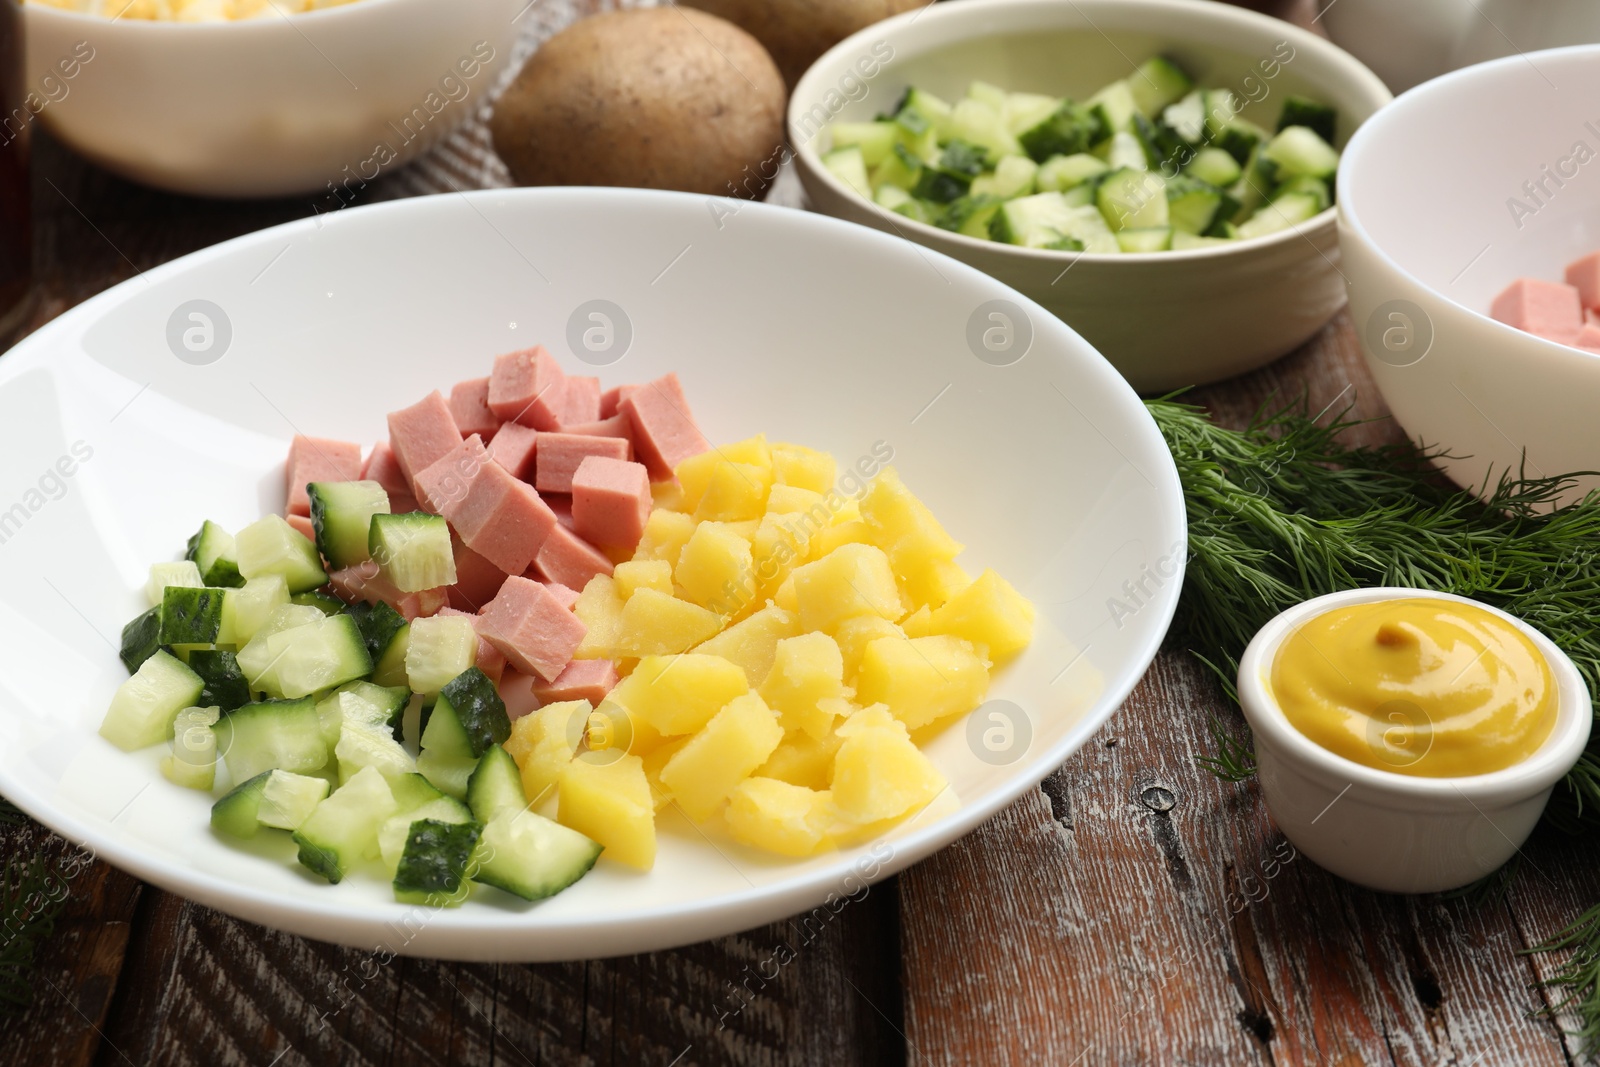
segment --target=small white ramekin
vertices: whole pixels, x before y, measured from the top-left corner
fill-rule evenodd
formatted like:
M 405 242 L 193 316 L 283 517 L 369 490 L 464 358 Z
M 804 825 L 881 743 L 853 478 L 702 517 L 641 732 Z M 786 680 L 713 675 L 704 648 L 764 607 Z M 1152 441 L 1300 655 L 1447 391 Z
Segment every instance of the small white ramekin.
M 1500 867 L 1516 853 L 1542 814 L 1552 790 L 1579 758 L 1589 738 L 1593 715 L 1590 694 L 1575 664 L 1539 631 L 1507 613 L 1464 597 L 1410 588 L 1376 588 L 1340 592 L 1312 599 L 1276 616 L 1258 632 L 1242 656 L 1237 682 L 1239 698 L 1252 730 L 1260 783 L 1268 808 L 1290 842 L 1313 861 L 1347 880 L 1381 891 L 1412 893 L 1438 892 L 1467 885 Z M 1512 767 L 1478 776 L 1422 777 L 1363 766 L 1322 748 L 1290 724 L 1273 695 L 1270 680 L 1272 664 L 1283 641 L 1299 625 L 1324 612 L 1347 605 L 1410 597 L 1426 597 L 1474 604 L 1518 626 L 1547 658 L 1558 692 L 1557 720 L 1548 739 L 1531 757 Z

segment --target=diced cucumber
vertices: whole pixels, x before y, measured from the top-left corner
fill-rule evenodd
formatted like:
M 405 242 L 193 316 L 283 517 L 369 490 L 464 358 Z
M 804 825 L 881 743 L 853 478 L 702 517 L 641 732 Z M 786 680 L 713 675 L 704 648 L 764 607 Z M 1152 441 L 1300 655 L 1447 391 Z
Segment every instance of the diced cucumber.
M 383 823 L 396 813 L 397 805 L 388 783 L 377 770 L 367 767 L 334 791 L 312 813 L 294 834 L 301 864 L 333 883 L 338 883 L 355 864 L 378 855 L 378 832 Z
M 1203 91 L 1203 109 L 1205 138 L 1209 140 L 1219 137 L 1233 122 L 1239 109 L 1238 100 L 1231 91 L 1224 89 L 1208 89 Z
M 908 89 L 897 110 L 894 120 L 917 133 L 922 129 L 930 129 L 942 138 L 949 135 L 953 109 L 950 104 L 931 94 L 913 87 Z
M 486 750 L 468 783 L 467 802 L 476 821 L 486 823 L 502 814 L 513 814 L 525 810 L 528 805 L 517 764 L 501 745 L 495 744 Z
M 321 770 L 328 763 L 329 751 L 314 702 L 309 697 L 295 700 L 273 700 L 244 705 L 221 719 L 212 727 L 222 757 L 234 782 L 243 782 L 267 770 L 280 769 L 299 774 L 311 774 Z
M 405 808 L 385 821 L 378 831 L 378 842 L 381 859 L 392 877 L 396 872 L 414 821 L 430 819 L 452 824 L 467 824 L 475 821 L 471 810 L 460 800 L 435 792 L 435 797 L 412 808 Z
M 238 653 L 238 661 L 253 690 L 288 698 L 302 697 L 371 675 L 374 667 L 355 621 L 348 615 L 324 616 L 313 607 L 290 607 L 278 611 L 309 611 L 315 620 L 283 630 L 269 633 L 265 627 Z
M 384 653 L 376 660 L 371 679 L 375 684 L 387 687 L 402 687 L 409 688 L 410 684 L 406 666 L 410 640 L 410 624 L 405 624 L 396 633 Z
M 327 577 L 315 545 L 292 527 L 281 516 L 268 515 L 241 530 L 235 538 L 240 574 L 247 580 L 268 575 L 278 575 L 284 578 L 289 592 L 296 593 L 314 589 L 326 583 Z
M 1213 145 L 1227 152 L 1239 164 L 1244 165 L 1250 158 L 1253 152 L 1268 139 L 1267 131 L 1245 119 L 1235 117 L 1224 130 L 1214 138 Z
M 836 122 L 831 128 L 832 149 L 837 150 L 854 146 L 860 149 L 864 164 L 868 167 L 875 167 L 886 160 L 899 140 L 899 127 L 891 121 L 876 121 L 861 123 Z
M 967 98 L 977 100 L 998 111 L 1004 108 L 1007 95 L 1006 91 L 998 86 L 979 80 L 975 80 L 970 83 L 966 94 Z
M 1121 169 L 1143 171 L 1150 168 L 1149 158 L 1142 143 L 1136 135 L 1125 133 L 1117 133 L 1111 139 L 1106 159 L 1109 168 L 1113 170 Z
M 1110 83 L 1088 98 L 1085 105 L 1091 108 L 1100 107 L 1109 132 L 1131 132 L 1133 119 L 1140 109 L 1128 79 L 1124 79 Z
M 1322 210 L 1316 197 L 1306 193 L 1295 193 L 1280 197 L 1262 206 L 1246 221 L 1238 226 L 1239 236 L 1245 239 L 1262 236 L 1284 230 L 1313 217 Z
M 195 563 L 205 586 L 228 588 L 240 586 L 244 580 L 239 570 L 235 540 L 232 534 L 214 522 L 206 520 L 198 532 L 190 538 L 187 548 L 187 558 Z
M 1084 207 L 1093 208 L 1095 191 L 1097 182 L 1090 180 L 1069 188 L 1062 193 L 1063 201 L 1067 206 L 1075 208 Z M 1098 216 L 1098 210 L 1094 209 L 1096 216 Z M 1104 226 L 1103 219 L 1100 226 Z M 1111 244 L 1115 243 L 1113 238 Z
M 157 562 L 151 566 L 145 589 L 148 602 L 152 605 L 158 607 L 162 604 L 165 590 L 172 586 L 197 588 L 205 585 L 199 569 L 193 561 L 186 559 L 181 561 L 167 562 Z
M 1144 166 L 1148 169 L 1161 171 L 1164 175 L 1176 172 L 1195 152 L 1195 148 L 1176 134 L 1164 122 L 1147 120 L 1143 115 L 1134 115 L 1132 134 L 1137 140 L 1145 158 Z M 1126 155 L 1131 159 L 1131 152 Z
M 124 627 L 121 633 L 119 657 L 130 674 L 136 672 L 144 662 L 160 648 L 161 608 L 157 606 L 143 612 Z
M 375 604 L 358 603 L 349 606 L 348 613 L 355 619 L 369 653 L 375 662 L 381 660 L 390 649 L 397 636 L 406 628 L 407 624 L 403 616 L 388 604 L 381 601 Z
M 280 607 L 290 604 L 290 593 L 282 575 L 269 575 L 247 581 L 240 587 L 227 589 L 224 595 L 221 627 L 218 637 L 218 644 L 245 645 Z
M 1192 79 L 1174 62 L 1166 57 L 1156 56 L 1144 61 L 1127 80 L 1139 111 L 1147 117 L 1153 117 L 1188 93 L 1194 86 Z
M 867 173 L 864 155 L 860 147 L 853 145 L 848 147 L 836 149 L 827 153 L 823 158 L 824 165 L 829 172 L 861 196 L 870 198 L 872 191 L 871 183 Z M 376 557 L 377 549 L 375 545 L 372 551 Z M 376 526 L 374 526 L 374 539 L 376 536 Z
M 220 717 L 221 709 L 214 706 L 197 706 L 181 710 L 174 721 L 172 751 L 162 758 L 160 768 L 163 776 L 176 785 L 208 792 L 214 787 L 216 754 L 216 738 L 210 728 Z
M 257 818 L 261 825 L 273 828 L 295 831 L 301 827 L 319 804 L 329 795 L 330 784 L 325 778 L 308 776 L 281 770 L 267 772 L 266 781 L 261 791 Z
M 476 759 L 478 754 L 473 751 L 473 741 L 451 703 L 446 700 L 439 700 L 429 711 L 421 737 L 420 746 L 423 752 L 460 759 Z
M 1013 135 L 1006 126 L 997 109 L 970 97 L 958 103 L 953 110 L 946 140 L 960 140 L 982 148 L 996 159 L 1009 155 L 1020 154 L 1022 150 L 1018 137 Z
M 1233 240 L 1217 237 L 1192 235 L 1179 231 L 1173 233 L 1172 250 L 1177 251 L 1226 246 L 1234 244 Z
M 1109 170 L 1107 163 L 1085 152 L 1080 154 L 1054 156 L 1040 166 L 1036 176 L 1036 184 L 1039 192 L 1063 191 L 1077 186 Z
M 1176 229 L 1193 234 L 1203 234 L 1213 223 L 1226 196 L 1222 191 L 1199 180 L 1185 175 L 1179 175 L 1166 181 L 1166 194 L 1170 226 Z
M 251 702 L 251 691 L 233 652 L 219 649 L 197 649 L 189 654 L 189 667 L 202 678 L 204 684 L 199 703 L 204 706 L 216 705 L 225 713 Z
M 1280 131 L 1291 126 L 1301 126 L 1311 129 L 1325 142 L 1331 145 L 1336 141 L 1337 127 L 1337 110 L 1330 106 L 1319 103 L 1297 95 L 1290 95 L 1285 98 L 1276 128 Z
M 1124 168 L 1107 175 L 1098 187 L 1096 203 L 1107 224 L 1114 232 L 1126 229 L 1158 228 L 1169 225 L 1169 214 L 1164 179 L 1157 173 Z
M 995 189 L 993 194 L 1004 199 L 1011 199 L 1016 197 L 1030 195 L 1034 192 L 1039 165 L 1027 157 L 1021 156 L 1009 156 L 1000 160 L 994 172 Z
M 100 726 L 100 735 L 124 751 L 132 751 L 165 741 L 172 736 L 175 719 L 183 709 L 195 706 L 203 687 L 202 678 L 168 651 L 158 650 L 142 663 L 136 672 L 119 687 Z
M 1271 163 L 1262 159 L 1261 155 L 1264 145 L 1258 144 L 1243 165 L 1240 179 L 1228 190 L 1230 195 L 1240 203 L 1240 217 L 1248 215 L 1267 200 L 1267 192 L 1273 185 L 1270 176 L 1263 172 L 1263 167 L 1273 167 Z
M 902 208 L 914 207 L 918 214 L 926 214 L 921 211 L 920 204 L 905 190 L 893 185 L 884 185 L 878 189 L 873 198 L 875 203 L 889 211 L 900 212 Z M 908 217 L 911 212 L 907 211 Z
M 290 598 L 290 604 L 314 607 L 326 616 L 343 613 L 349 608 L 344 602 L 331 594 L 320 590 L 311 591 L 295 594 Z
M 1312 196 L 1317 200 L 1319 212 L 1326 209 L 1331 205 L 1332 197 L 1327 183 L 1320 179 L 1303 176 L 1297 176 L 1280 185 L 1273 193 L 1271 199 L 1276 200 L 1286 195 L 1303 194 Z
M 921 160 L 903 145 L 896 145 L 893 151 L 871 174 L 871 183 L 874 189 L 881 189 L 887 186 L 909 191 L 916 185 L 919 179 L 922 166 Z
M 269 769 L 238 785 L 213 804 L 210 819 L 211 825 L 216 830 L 238 838 L 252 838 L 260 828 L 259 812 L 261 796 L 267 782 L 274 772 Z
M 409 688 L 414 692 L 430 695 L 438 692 L 450 681 L 474 665 L 478 644 L 476 632 L 470 619 L 462 616 L 435 616 L 415 620 L 410 626 L 405 662 Z
M 1337 169 L 1339 153 L 1310 128 L 1302 126 L 1289 126 L 1278 132 L 1263 150 L 1263 157 L 1275 163 L 1282 179 L 1298 176 L 1307 176 L 1322 179 L 1332 179 Z
M 403 592 L 416 592 L 454 584 L 457 579 L 448 523 L 443 517 L 419 511 L 400 515 L 376 514 L 372 517 L 369 535 L 369 551 L 386 576 Z M 862 186 L 861 194 L 870 197 L 870 187 Z
M 1204 94 L 1203 90 L 1194 90 L 1163 110 L 1160 118 L 1175 134 L 1191 145 L 1200 143 L 1206 135 L 1207 126 Z
M 363 768 L 373 767 L 389 779 L 417 772 L 416 759 L 394 738 L 392 727 L 347 720 L 343 723 L 334 749 L 341 781 L 347 781 Z
M 477 823 L 454 824 L 434 819 L 421 819 L 411 824 L 393 883 L 396 898 L 399 902 L 437 907 L 459 906 L 471 892 L 469 865 L 483 828 Z
M 1039 94 L 1024 93 L 1008 93 L 1000 110 L 1002 122 L 1013 136 L 1036 126 L 1050 117 L 1062 104 L 1062 98 Z
M 974 178 L 984 171 L 985 157 L 983 148 L 960 140 L 952 140 L 942 151 L 937 165 L 923 167 L 919 173 L 917 183 L 911 191 L 916 198 L 942 203 L 949 203 L 967 194 Z
M 593 867 L 602 850 L 602 846 L 580 833 L 530 811 L 524 810 L 500 815 L 485 825 L 481 837 L 474 880 L 531 901 L 545 898 L 560 892 L 580 879 Z
M 1141 229 L 1127 229 L 1117 232 L 1116 238 L 1122 251 L 1126 253 L 1143 253 L 1169 250 L 1172 246 L 1174 233 L 1171 227 Z
M 1064 237 L 1064 228 L 1072 218 L 1072 209 L 1067 206 L 1060 193 L 1042 193 L 1006 202 L 993 217 L 989 233 L 994 240 L 1026 247 L 1043 248 Z
M 958 232 L 966 236 L 987 239 L 992 218 L 998 211 L 1003 201 L 986 198 L 971 198 L 961 206 L 952 205 L 952 210 L 947 212 L 946 229 L 953 225 Z
M 390 779 L 389 783 L 393 797 L 397 805 L 397 813 L 404 813 L 419 809 L 430 801 L 447 796 L 435 787 L 421 773 L 413 773 Z M 464 817 L 470 817 L 470 812 L 463 810 Z
M 465 799 L 471 776 L 477 765 L 477 760 L 470 756 L 463 757 L 446 754 L 424 748 L 417 758 L 417 769 L 431 784 L 446 794 L 459 800 Z
M 162 644 L 178 645 L 187 644 L 209 645 L 216 642 L 220 631 L 224 590 L 200 587 L 167 586 L 163 595 L 160 638 Z
M 1208 146 L 1199 150 L 1184 169 L 1184 173 L 1220 189 L 1226 188 L 1237 182 L 1242 174 L 1242 167 L 1229 153 L 1220 148 Z
M 409 690 L 403 687 L 385 687 L 362 681 L 347 683 L 318 702 L 318 714 L 323 726 L 323 732 L 330 746 L 336 745 L 343 722 L 357 722 L 384 728 L 393 734 L 410 697 Z
M 1091 110 L 1071 101 L 1064 101 L 1054 112 L 1036 124 L 1017 135 L 1015 139 L 1032 160 L 1043 162 L 1057 155 L 1071 155 L 1086 152 L 1113 132 L 1106 128 L 1103 113 Z

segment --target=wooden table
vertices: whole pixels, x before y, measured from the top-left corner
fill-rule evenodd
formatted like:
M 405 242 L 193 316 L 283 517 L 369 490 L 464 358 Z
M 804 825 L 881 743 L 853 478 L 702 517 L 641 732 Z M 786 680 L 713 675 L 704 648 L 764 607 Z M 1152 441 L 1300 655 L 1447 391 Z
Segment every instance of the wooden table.
M 968 838 L 872 890 L 818 930 L 784 922 L 687 948 L 627 958 L 554 965 L 470 965 L 375 957 L 236 921 L 96 863 L 69 877 L 70 899 L 54 934 L 40 946 L 33 1006 L 2 1026 L 0 1064 L 57 1064 L 743 1064 L 1565 1064 L 1580 1056 L 1555 1023 L 1529 1014 L 1547 1004 L 1532 984 L 1560 960 L 1521 954 L 1600 899 L 1594 844 L 1538 831 L 1506 896 L 1489 903 L 1376 894 L 1351 887 L 1297 856 L 1273 827 L 1254 784 L 1224 784 L 1195 765 L 1210 750 L 1208 715 L 1240 722 L 1214 683 L 1181 648 L 1168 648 L 1106 729 L 1044 783 Z M 118 180 L 41 137 L 35 175 L 39 299 L 34 327 L 120 280 L 184 253 L 310 212 L 308 200 L 224 204 L 173 197 Z M 1194 394 L 1228 424 L 1241 425 L 1261 403 L 1306 392 L 1314 409 L 1349 402 L 1364 416 L 1385 414 L 1344 314 L 1299 351 L 1260 372 Z M 364 200 L 504 181 L 476 124 L 421 164 L 373 183 Z M 32 825 L 0 835 L 7 858 L 38 852 L 69 863 L 72 847 Z M 524 50 L 596 0 L 544 1 L 529 13 Z M 768 962 L 786 944 L 795 958 L 774 975 Z M 1391 423 L 1365 429 L 1373 440 L 1399 436 Z

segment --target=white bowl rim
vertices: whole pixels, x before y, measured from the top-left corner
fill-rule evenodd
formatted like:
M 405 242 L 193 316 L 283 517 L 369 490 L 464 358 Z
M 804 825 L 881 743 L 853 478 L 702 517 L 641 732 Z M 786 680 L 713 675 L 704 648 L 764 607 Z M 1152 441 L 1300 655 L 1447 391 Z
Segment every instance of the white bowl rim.
M 1489 76 L 1503 68 L 1532 61 L 1533 57 L 1578 54 L 1600 57 L 1600 43 L 1564 46 L 1508 56 L 1458 69 L 1436 77 L 1407 90 L 1357 128 L 1347 142 L 1340 160 L 1341 193 L 1338 203 L 1331 209 L 1337 212 L 1339 224 L 1361 238 L 1364 243 L 1387 267 L 1419 288 L 1471 316 L 1495 331 L 1501 339 L 1520 338 L 1533 342 L 1548 353 L 1564 353 L 1589 360 L 1600 358 L 1600 354 L 1547 339 L 1501 322 L 1483 311 L 1469 306 L 1446 295 L 1399 264 L 1371 235 L 1351 204 L 1351 183 L 1342 179 L 1348 168 L 1353 171 L 1367 140 L 1378 135 L 1367 131 L 1383 123 L 1402 121 L 1410 101 L 1449 92 L 1455 84 L 1481 76 Z
M 356 0 L 331 7 L 291 14 L 283 13 L 276 19 L 266 15 L 244 19 L 214 19 L 195 21 L 123 18 L 119 15 L 111 16 L 20 0 L 25 18 L 54 17 L 101 26 L 138 27 L 129 32 L 161 32 L 150 27 L 185 27 L 181 32 L 216 32 L 217 27 L 230 27 L 251 25 L 277 25 L 291 19 L 298 23 L 310 20 L 324 21 L 339 17 L 349 17 L 346 13 L 353 8 L 373 8 L 396 5 L 402 0 Z
M 1241 658 L 1236 684 L 1243 710 L 1254 732 L 1286 759 L 1395 798 L 1411 800 L 1504 801 L 1535 795 L 1560 781 L 1581 756 L 1589 738 L 1594 717 L 1590 695 L 1578 667 L 1547 636 L 1518 617 L 1470 597 L 1419 588 L 1375 587 L 1340 591 L 1309 599 L 1275 616 L 1257 632 Z M 1510 767 L 1480 775 L 1428 777 L 1370 768 L 1325 749 L 1290 724 L 1262 678 L 1283 641 L 1301 623 L 1341 606 L 1411 598 L 1437 599 L 1473 605 L 1506 621 L 1530 638 L 1549 663 L 1558 694 L 1557 719 L 1548 737 L 1530 757 Z
M 967 236 L 890 212 L 852 190 L 824 167 L 813 143 L 794 137 L 799 102 L 816 98 L 805 90 L 821 78 L 820 69 L 839 52 L 857 53 L 864 43 L 923 18 L 954 20 L 970 9 L 1023 8 L 1056 9 L 1062 5 L 1056 0 L 985 0 L 980 4 L 925 5 L 864 28 L 828 50 L 804 74 L 791 94 L 785 117 L 791 143 L 798 144 L 796 159 L 811 175 L 883 215 L 897 231 L 902 221 L 916 232 L 940 236 L 961 248 L 1072 266 L 1083 260 L 1094 264 L 1180 262 L 1220 258 L 1248 250 L 1260 250 L 1284 244 L 1296 236 L 1315 246 L 1309 234 L 1336 221 L 1338 204 L 1278 232 L 1224 246 L 1158 252 L 1110 254 L 1027 248 Z M 1298 47 L 1304 46 L 1344 66 L 1354 82 L 1363 82 L 1383 100 L 1373 114 L 1379 114 L 1394 99 L 1380 79 L 1358 60 L 1326 39 L 1285 21 L 1244 8 L 1203 0 L 1082 0 L 1069 5 L 1081 13 L 1084 5 L 1108 10 L 1153 12 L 1176 10 L 1198 13 L 1237 25 L 1272 26 Z
M 1115 715 L 1152 665 L 1175 616 L 1187 560 L 1187 550 L 1179 554 L 1176 573 L 1161 589 L 1151 636 L 1131 654 L 1125 679 L 1103 688 L 1075 731 L 1052 748 L 1018 762 L 1013 778 L 987 795 L 901 835 L 877 837 L 865 847 L 890 846 L 890 856 L 867 876 L 841 859 L 817 870 L 757 886 L 730 898 L 722 907 L 748 916 L 776 906 L 792 908 L 847 883 L 852 873 L 870 883 L 882 880 L 968 835 L 1085 747 L 1092 735 Z M 275 927 L 293 931 L 305 918 L 357 921 L 357 931 L 340 943 L 359 944 L 361 914 L 347 901 L 295 899 L 199 868 L 178 868 L 117 835 L 113 826 L 70 811 L 23 787 L 0 759 L 0 792 L 33 818 L 73 842 L 89 845 L 97 856 L 146 881 L 234 915 L 248 905 L 253 915 L 272 914 Z M 238 236 L 159 265 L 91 297 L 18 341 L 12 350 L 44 344 L 82 315 L 100 314 L 123 301 L 134 287 L 164 281 L 251 243 L 316 230 L 318 218 L 303 218 Z M 466 191 L 455 195 L 483 201 L 552 199 L 574 196 L 692 203 L 703 212 L 704 195 L 636 188 L 551 186 Z M 943 259 L 941 267 L 1003 289 L 1049 329 L 1062 329 L 1099 359 L 1088 363 L 1088 373 L 1098 375 L 1142 409 L 1144 401 L 1091 344 L 1032 300 L 979 270 L 934 250 L 923 250 Z M 821 214 L 751 201 L 741 209 L 782 218 L 788 224 L 833 230 L 846 241 L 899 242 L 894 236 Z M 429 921 L 460 937 L 506 932 L 508 920 L 498 909 L 462 909 L 442 920 Z M 660 921 L 700 915 L 704 904 L 693 902 L 637 910 L 609 923 L 613 928 L 632 927 L 642 934 Z M 1175 506 L 1173 519 L 1187 547 L 1188 525 L 1176 466 L 1169 454 L 1156 472 L 1144 472 L 1163 486 Z M 349 208 L 343 215 L 420 212 L 449 199 L 435 196 L 406 198 Z M 13 359 L 0 364 L 0 381 L 26 369 Z M 686 943 L 682 936 L 656 939 L 661 947 Z M 461 957 L 435 952 L 439 958 L 491 958 L 484 955 Z M 417 954 L 403 945 L 396 955 Z

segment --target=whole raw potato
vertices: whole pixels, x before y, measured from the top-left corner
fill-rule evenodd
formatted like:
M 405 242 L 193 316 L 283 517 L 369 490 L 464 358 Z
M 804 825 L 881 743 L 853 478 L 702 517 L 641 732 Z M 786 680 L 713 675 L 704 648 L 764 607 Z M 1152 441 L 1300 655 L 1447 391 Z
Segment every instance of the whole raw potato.
M 782 78 L 769 55 L 753 37 L 724 20 L 694 10 L 664 7 L 608 12 L 584 19 L 549 40 L 535 52 L 497 103 L 490 124 L 495 149 L 519 184 L 633 186 L 722 195 L 757 196 L 764 190 L 784 150 L 783 118 L 786 96 Z
M 835 44 L 859 30 L 893 15 L 927 5 L 933 0 L 681 0 L 683 2 L 727 19 L 748 31 L 771 53 L 791 88 L 815 60 Z

